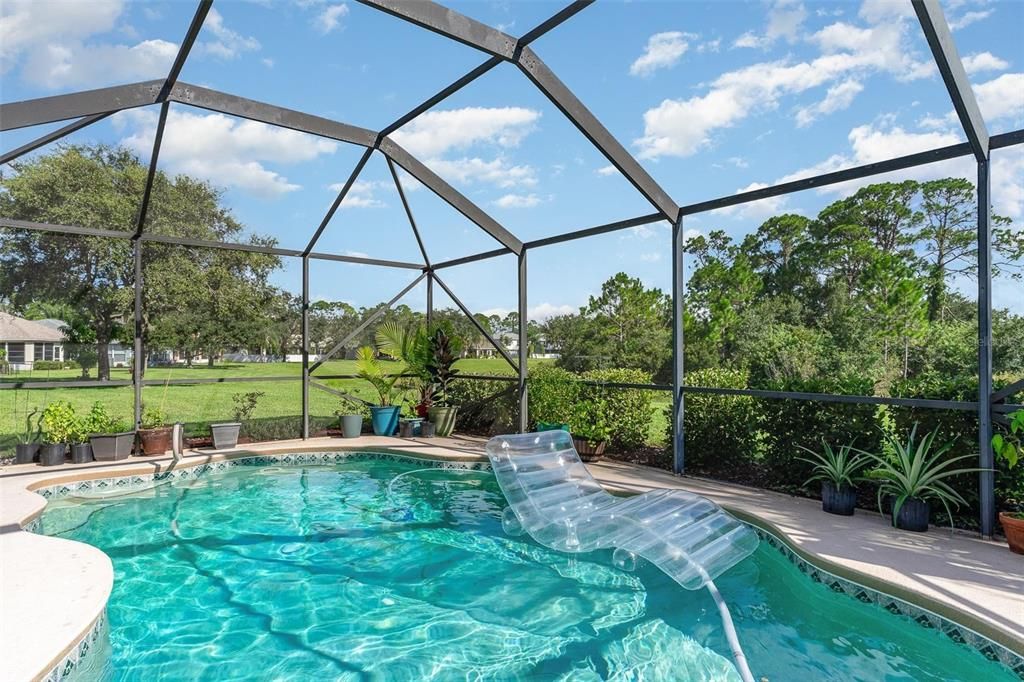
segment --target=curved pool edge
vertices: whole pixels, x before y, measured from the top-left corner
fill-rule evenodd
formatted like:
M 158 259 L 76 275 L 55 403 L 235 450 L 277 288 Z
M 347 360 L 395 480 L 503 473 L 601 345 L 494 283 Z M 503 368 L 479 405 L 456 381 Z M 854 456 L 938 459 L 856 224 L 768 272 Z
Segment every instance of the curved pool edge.
M 73 473 L 44 470 L 17 481 L 8 476 L 0 479 L 0 487 L 5 503 L 0 511 L 1 541 L 13 550 L 3 552 L 5 566 L 25 572 L 33 556 L 49 559 L 29 572 L 36 586 L 63 585 L 70 595 L 71 609 L 5 608 L 0 620 L 0 633 L 24 631 L 30 635 L 20 638 L 11 633 L 0 638 L 0 654 L 6 659 L 9 652 L 20 649 L 23 661 L 14 679 L 64 679 L 75 670 L 82 644 L 94 638 L 105 623 L 104 614 L 113 583 L 113 569 L 109 557 L 97 548 L 70 540 L 39 535 L 33 532 L 49 499 L 105 482 L 130 491 L 151 481 L 177 477 L 188 478 L 238 465 L 244 460 L 246 465 L 328 464 L 351 457 L 350 453 L 364 453 L 369 457 L 393 456 L 398 460 L 428 462 L 439 467 L 489 469 L 485 456 L 468 453 L 411 452 L 399 446 L 340 444 L 192 454 L 173 467 L 169 458 L 133 461 L 80 470 Z M 792 561 L 807 576 L 853 598 L 873 602 L 893 612 L 911 617 L 922 627 L 938 628 L 953 640 L 976 649 L 988 657 L 1002 663 L 1024 679 L 1024 640 L 925 594 L 852 569 L 799 546 L 786 531 L 756 514 L 724 504 L 728 511 L 759 529 L 764 538 Z M 39 617 L 64 623 L 65 631 L 77 631 L 77 636 L 63 637 L 64 645 L 36 633 L 52 631 L 52 624 L 35 622 Z M 8 601 L 9 580 L 2 585 L 5 605 Z M 24 590 L 20 602 L 29 601 L 32 590 Z M 13 492 L 20 504 L 8 505 Z M 46 642 L 46 646 L 32 646 L 32 640 Z M 330 458 L 326 453 L 337 453 L 348 457 Z M 66 579 L 78 569 L 75 581 Z

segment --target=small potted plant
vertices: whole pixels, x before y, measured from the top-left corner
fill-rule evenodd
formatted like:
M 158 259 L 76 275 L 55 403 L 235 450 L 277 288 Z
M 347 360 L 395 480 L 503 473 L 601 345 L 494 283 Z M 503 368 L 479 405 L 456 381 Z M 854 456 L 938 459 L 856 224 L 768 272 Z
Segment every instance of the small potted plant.
M 1012 469 L 1017 465 L 1024 446 L 1021 441 L 1024 436 L 1024 410 L 1019 410 L 1007 416 L 1009 423 L 1005 433 L 993 435 L 992 444 L 994 454 L 1007 463 L 1008 468 Z M 999 520 L 1006 535 L 1009 547 L 1012 552 L 1019 554 L 1024 554 L 1024 512 L 1019 511 L 1000 511 Z
M 932 431 L 916 441 L 917 424 L 915 423 L 905 443 L 892 435 L 885 435 L 885 440 L 892 453 L 891 457 L 872 453 L 865 453 L 876 465 L 867 477 L 879 482 L 878 505 L 881 514 L 883 497 L 888 496 L 892 499 L 892 524 L 897 528 L 922 533 L 928 529 L 930 511 L 929 500 L 935 500 L 942 504 L 950 518 L 952 529 L 952 516 L 950 505 L 958 506 L 967 502 L 943 480 L 959 474 L 978 472 L 976 468 L 950 469 L 952 465 L 963 460 L 972 459 L 974 455 L 965 455 L 944 459 L 944 455 L 954 446 L 955 440 L 937 448 L 932 447 L 938 431 Z
M 610 429 L 607 424 L 605 403 L 601 398 L 580 399 L 572 406 L 573 410 L 570 425 L 570 432 L 574 446 L 582 461 L 587 462 L 599 461 L 603 455 L 610 436 Z
M 232 396 L 234 407 L 234 421 L 227 423 L 212 424 L 211 429 L 214 449 L 218 450 L 225 449 L 231 449 L 237 446 L 239 436 L 242 425 L 251 419 L 260 399 L 264 397 L 266 393 L 258 392 L 237 393 Z
M 54 466 L 63 464 L 68 446 L 75 431 L 76 423 L 76 417 L 73 407 L 68 401 L 58 400 L 48 405 L 43 412 L 41 422 L 42 445 L 39 454 L 39 465 L 44 466 Z
M 358 376 L 371 384 L 378 394 L 378 403 L 370 407 L 373 431 L 375 435 L 391 436 L 397 431 L 401 406 L 397 404 L 403 391 L 399 386 L 400 375 L 387 373 L 383 364 L 372 347 L 364 346 L 357 350 L 356 364 Z
M 837 452 L 823 438 L 822 443 L 823 451 L 819 453 L 800 446 L 804 450 L 810 454 L 810 458 L 800 457 L 796 458 L 813 465 L 813 475 L 803 484 L 806 486 L 815 481 L 821 481 L 822 508 L 827 513 L 846 516 L 853 515 L 857 499 L 857 493 L 854 483 L 855 478 L 869 460 L 864 453 L 854 449 L 852 444 L 841 446 Z
M 358 413 L 344 413 L 339 415 L 342 433 L 343 438 L 350 439 L 357 438 L 361 435 L 363 420 L 363 416 Z
M 90 432 L 89 439 L 94 458 L 98 461 L 116 461 L 130 457 L 134 445 L 135 437 L 135 432 L 126 421 L 113 418 L 102 403 L 95 401 L 88 416 Z
M 87 463 L 94 460 L 91 446 L 89 442 L 89 438 L 92 431 L 89 415 L 85 415 L 76 417 L 73 430 L 71 434 L 70 447 L 71 462 L 75 464 Z
M 26 413 L 23 430 L 16 445 L 16 464 L 28 464 L 38 460 L 40 445 L 38 441 L 41 427 L 40 423 L 42 418 L 37 407 Z
M 437 326 L 429 336 L 429 358 L 425 366 L 433 389 L 432 402 L 427 411 L 430 422 L 434 424 L 435 434 L 441 437 L 448 437 L 454 429 L 459 407 L 450 405 L 448 399 L 449 395 L 448 391 L 450 383 L 459 372 L 454 366 L 461 352 L 462 340 L 443 326 Z
M 163 409 L 146 407 L 143 412 L 138 433 L 142 450 L 139 454 L 148 456 L 161 455 L 171 449 L 171 439 L 172 427 L 167 425 L 167 416 Z

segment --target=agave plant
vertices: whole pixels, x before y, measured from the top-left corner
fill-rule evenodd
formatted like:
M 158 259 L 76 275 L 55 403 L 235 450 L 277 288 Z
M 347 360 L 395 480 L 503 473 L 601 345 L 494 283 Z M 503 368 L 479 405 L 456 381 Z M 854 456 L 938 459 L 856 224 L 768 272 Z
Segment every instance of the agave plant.
M 379 405 L 383 407 L 392 406 L 399 398 L 403 390 L 398 384 L 402 377 L 398 374 L 388 374 L 383 364 L 376 355 L 376 351 L 371 346 L 364 346 L 357 349 L 356 361 L 357 375 L 372 385 L 379 395 Z
M 805 486 L 815 481 L 830 481 L 838 491 L 844 485 L 854 487 L 854 479 L 858 473 L 869 461 L 868 454 L 854 448 L 852 443 L 840 447 L 838 451 L 834 450 L 828 442 L 822 439 L 823 450 L 819 453 L 802 446 L 800 448 L 810 454 L 811 458 L 801 457 L 796 458 L 813 465 L 813 475 L 804 482 Z
M 972 459 L 973 455 L 964 455 L 943 460 L 943 456 L 955 445 L 955 439 L 938 448 L 934 447 L 937 430 L 925 434 L 920 440 L 916 440 L 917 426 L 915 422 L 905 443 L 892 435 L 885 435 L 886 442 L 893 452 L 891 457 L 870 453 L 864 453 L 878 465 L 871 473 L 871 478 L 880 481 L 877 499 L 881 514 L 883 495 L 891 495 L 895 498 L 892 515 L 895 522 L 904 503 L 911 498 L 923 500 L 935 499 L 943 505 L 952 523 L 950 504 L 957 506 L 967 504 L 963 497 L 943 480 L 961 474 L 977 472 L 978 468 L 950 468 L 964 459 Z

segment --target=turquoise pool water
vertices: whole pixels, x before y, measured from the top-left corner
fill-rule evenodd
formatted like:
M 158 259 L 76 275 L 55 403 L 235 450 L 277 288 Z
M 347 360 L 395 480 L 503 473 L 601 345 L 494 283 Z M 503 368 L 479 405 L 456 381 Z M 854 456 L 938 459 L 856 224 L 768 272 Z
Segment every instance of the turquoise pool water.
M 571 557 L 545 549 L 525 537 L 509 538 L 500 529 L 504 499 L 490 473 L 453 471 L 388 460 L 360 460 L 332 466 L 278 467 L 241 466 L 193 480 L 176 480 L 148 490 L 98 498 L 70 497 L 49 502 L 41 532 L 95 544 L 113 558 L 115 587 L 108 609 L 111 652 L 100 675 L 104 680 L 559 679 L 735 680 L 717 613 L 707 591 L 687 592 L 655 569 L 643 565 L 631 574 L 613 568 L 609 551 Z M 769 680 L 1015 680 L 1004 667 L 906 618 L 844 596 L 808 579 L 764 542 L 757 552 L 716 581 L 729 604 L 754 675 Z

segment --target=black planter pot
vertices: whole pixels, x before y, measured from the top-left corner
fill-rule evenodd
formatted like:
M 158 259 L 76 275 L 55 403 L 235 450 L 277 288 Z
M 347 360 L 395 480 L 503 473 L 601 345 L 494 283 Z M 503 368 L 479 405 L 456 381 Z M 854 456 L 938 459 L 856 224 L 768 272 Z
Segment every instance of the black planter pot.
M 40 444 L 36 443 L 20 443 L 16 445 L 16 464 L 26 464 L 38 461 Z
M 39 453 L 39 464 L 42 466 L 55 466 L 64 464 L 65 454 L 67 447 L 67 443 L 58 443 L 56 444 L 45 444 L 41 445 Z
M 70 448 L 71 462 L 77 464 L 92 462 L 94 459 L 91 445 L 88 443 L 82 443 L 80 444 L 72 444 Z
M 821 491 L 822 503 L 822 507 L 825 512 L 838 515 L 850 516 L 854 514 L 855 507 L 857 499 L 857 494 L 855 489 L 848 485 L 844 485 L 837 489 L 832 481 L 823 481 Z
M 927 531 L 930 517 L 930 507 L 927 501 L 916 498 L 907 498 L 901 507 L 898 516 L 893 517 L 893 523 L 895 527 L 904 530 L 916 532 L 923 532 Z

